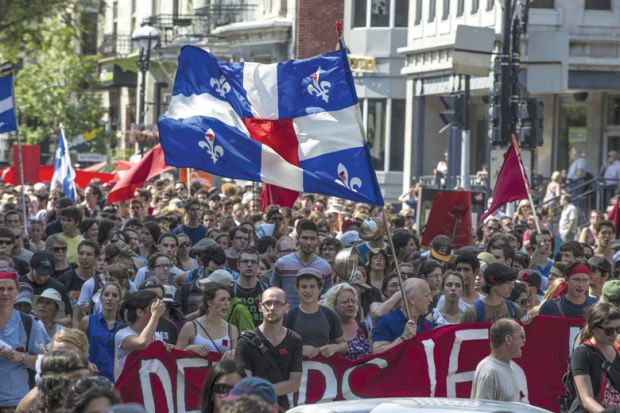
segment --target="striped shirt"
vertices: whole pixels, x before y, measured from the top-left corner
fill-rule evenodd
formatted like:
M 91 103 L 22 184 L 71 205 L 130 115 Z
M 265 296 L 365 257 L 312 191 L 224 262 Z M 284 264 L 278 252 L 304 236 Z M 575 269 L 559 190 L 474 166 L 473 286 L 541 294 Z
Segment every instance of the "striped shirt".
M 323 285 L 322 294 L 326 292 L 332 285 L 331 279 L 332 269 L 329 263 L 325 260 L 317 255 L 311 263 L 307 265 L 302 262 L 296 253 L 291 253 L 278 259 L 275 264 L 271 281 L 271 285 L 282 289 L 285 291 L 290 308 L 292 308 L 299 305 L 299 298 L 295 288 L 296 284 L 296 274 L 300 269 L 310 267 L 320 271 L 323 275 Z

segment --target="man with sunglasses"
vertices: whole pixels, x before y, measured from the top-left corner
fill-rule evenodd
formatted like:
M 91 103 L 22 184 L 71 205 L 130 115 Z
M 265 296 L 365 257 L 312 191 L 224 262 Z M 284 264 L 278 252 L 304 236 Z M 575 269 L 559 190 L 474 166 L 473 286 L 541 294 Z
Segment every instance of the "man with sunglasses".
M 21 259 L 12 255 L 13 248 L 15 243 L 15 236 L 12 230 L 8 228 L 0 228 L 0 254 L 11 258 L 13 261 L 15 269 L 20 276 L 27 275 L 30 269 L 28 262 Z
M 278 404 L 285 410 L 289 409 L 288 395 L 299 391 L 302 372 L 302 339 L 298 334 L 283 325 L 284 316 L 287 310 L 287 298 L 285 293 L 281 288 L 273 287 L 266 290 L 261 297 L 260 310 L 263 316 L 263 322 L 256 329 L 242 334 L 238 341 L 235 356 L 236 362 L 243 367 L 247 376 L 259 376 L 271 382 L 274 386 L 278 399 Z

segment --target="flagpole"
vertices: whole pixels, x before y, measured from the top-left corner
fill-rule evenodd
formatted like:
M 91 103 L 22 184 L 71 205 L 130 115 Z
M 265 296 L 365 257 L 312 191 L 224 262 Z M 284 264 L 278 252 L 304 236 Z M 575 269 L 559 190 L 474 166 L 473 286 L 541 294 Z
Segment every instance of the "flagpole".
M 191 197 L 191 181 L 190 177 L 191 173 L 191 168 L 187 168 L 187 182 L 188 198 Z
M 534 217 L 536 229 L 538 234 L 541 234 L 541 227 L 534 205 L 533 198 L 531 193 L 531 189 L 525 172 L 521 155 L 518 144 L 516 139 L 515 134 L 512 134 L 512 144 L 516 153 L 521 174 L 522 179 L 523 179 L 528 197 L 531 207 L 532 213 Z
M 395 252 L 395 248 L 392 237 L 389 227 L 384 207 L 382 206 L 381 210 L 382 214 L 382 218 L 386 233 L 387 234 L 395 265 L 397 274 L 397 278 L 399 283 L 401 298 L 401 300 L 404 305 L 405 313 L 408 320 L 411 320 L 411 313 L 409 308 L 409 304 L 403 287 L 403 282 L 400 270 L 397 256 Z
M 20 192 L 21 192 L 22 209 L 23 219 L 23 223 L 24 237 L 27 233 L 27 225 L 28 219 L 26 206 L 25 195 L 24 175 L 23 168 L 22 145 L 21 138 L 19 133 L 18 120 L 18 112 L 15 97 L 15 74 L 11 64 L 11 95 L 13 107 L 15 114 L 15 131 L 17 140 L 18 148 L 18 155 L 19 169 L 21 188 Z

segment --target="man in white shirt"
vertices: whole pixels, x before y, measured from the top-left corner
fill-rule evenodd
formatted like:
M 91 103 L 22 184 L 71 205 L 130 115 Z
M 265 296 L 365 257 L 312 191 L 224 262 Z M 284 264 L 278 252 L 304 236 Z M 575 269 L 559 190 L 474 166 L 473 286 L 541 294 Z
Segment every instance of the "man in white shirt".
M 560 198 L 560 205 L 563 208 L 560 216 L 559 225 L 559 233 L 563 242 L 569 241 L 574 239 L 577 231 L 577 226 L 578 210 L 576 206 L 571 203 L 571 197 L 567 194 L 563 194 Z
M 478 400 L 489 400 L 513 402 L 527 402 L 519 388 L 515 370 L 516 365 L 512 360 L 522 356 L 522 348 L 525 344 L 525 335 L 523 327 L 514 320 L 503 318 L 494 322 L 490 329 L 491 354 L 482 360 L 478 365 L 475 372 L 472 387 L 471 398 Z

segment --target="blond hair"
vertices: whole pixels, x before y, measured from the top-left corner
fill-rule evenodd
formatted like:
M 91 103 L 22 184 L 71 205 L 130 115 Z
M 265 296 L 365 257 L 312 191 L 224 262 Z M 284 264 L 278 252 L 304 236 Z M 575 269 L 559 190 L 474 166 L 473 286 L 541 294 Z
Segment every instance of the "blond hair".
M 85 333 L 78 329 L 74 328 L 66 328 L 57 333 L 53 338 L 50 344 L 50 349 L 55 342 L 62 342 L 70 344 L 74 346 L 80 350 L 84 356 L 88 356 L 89 352 L 89 346 L 88 339 Z

